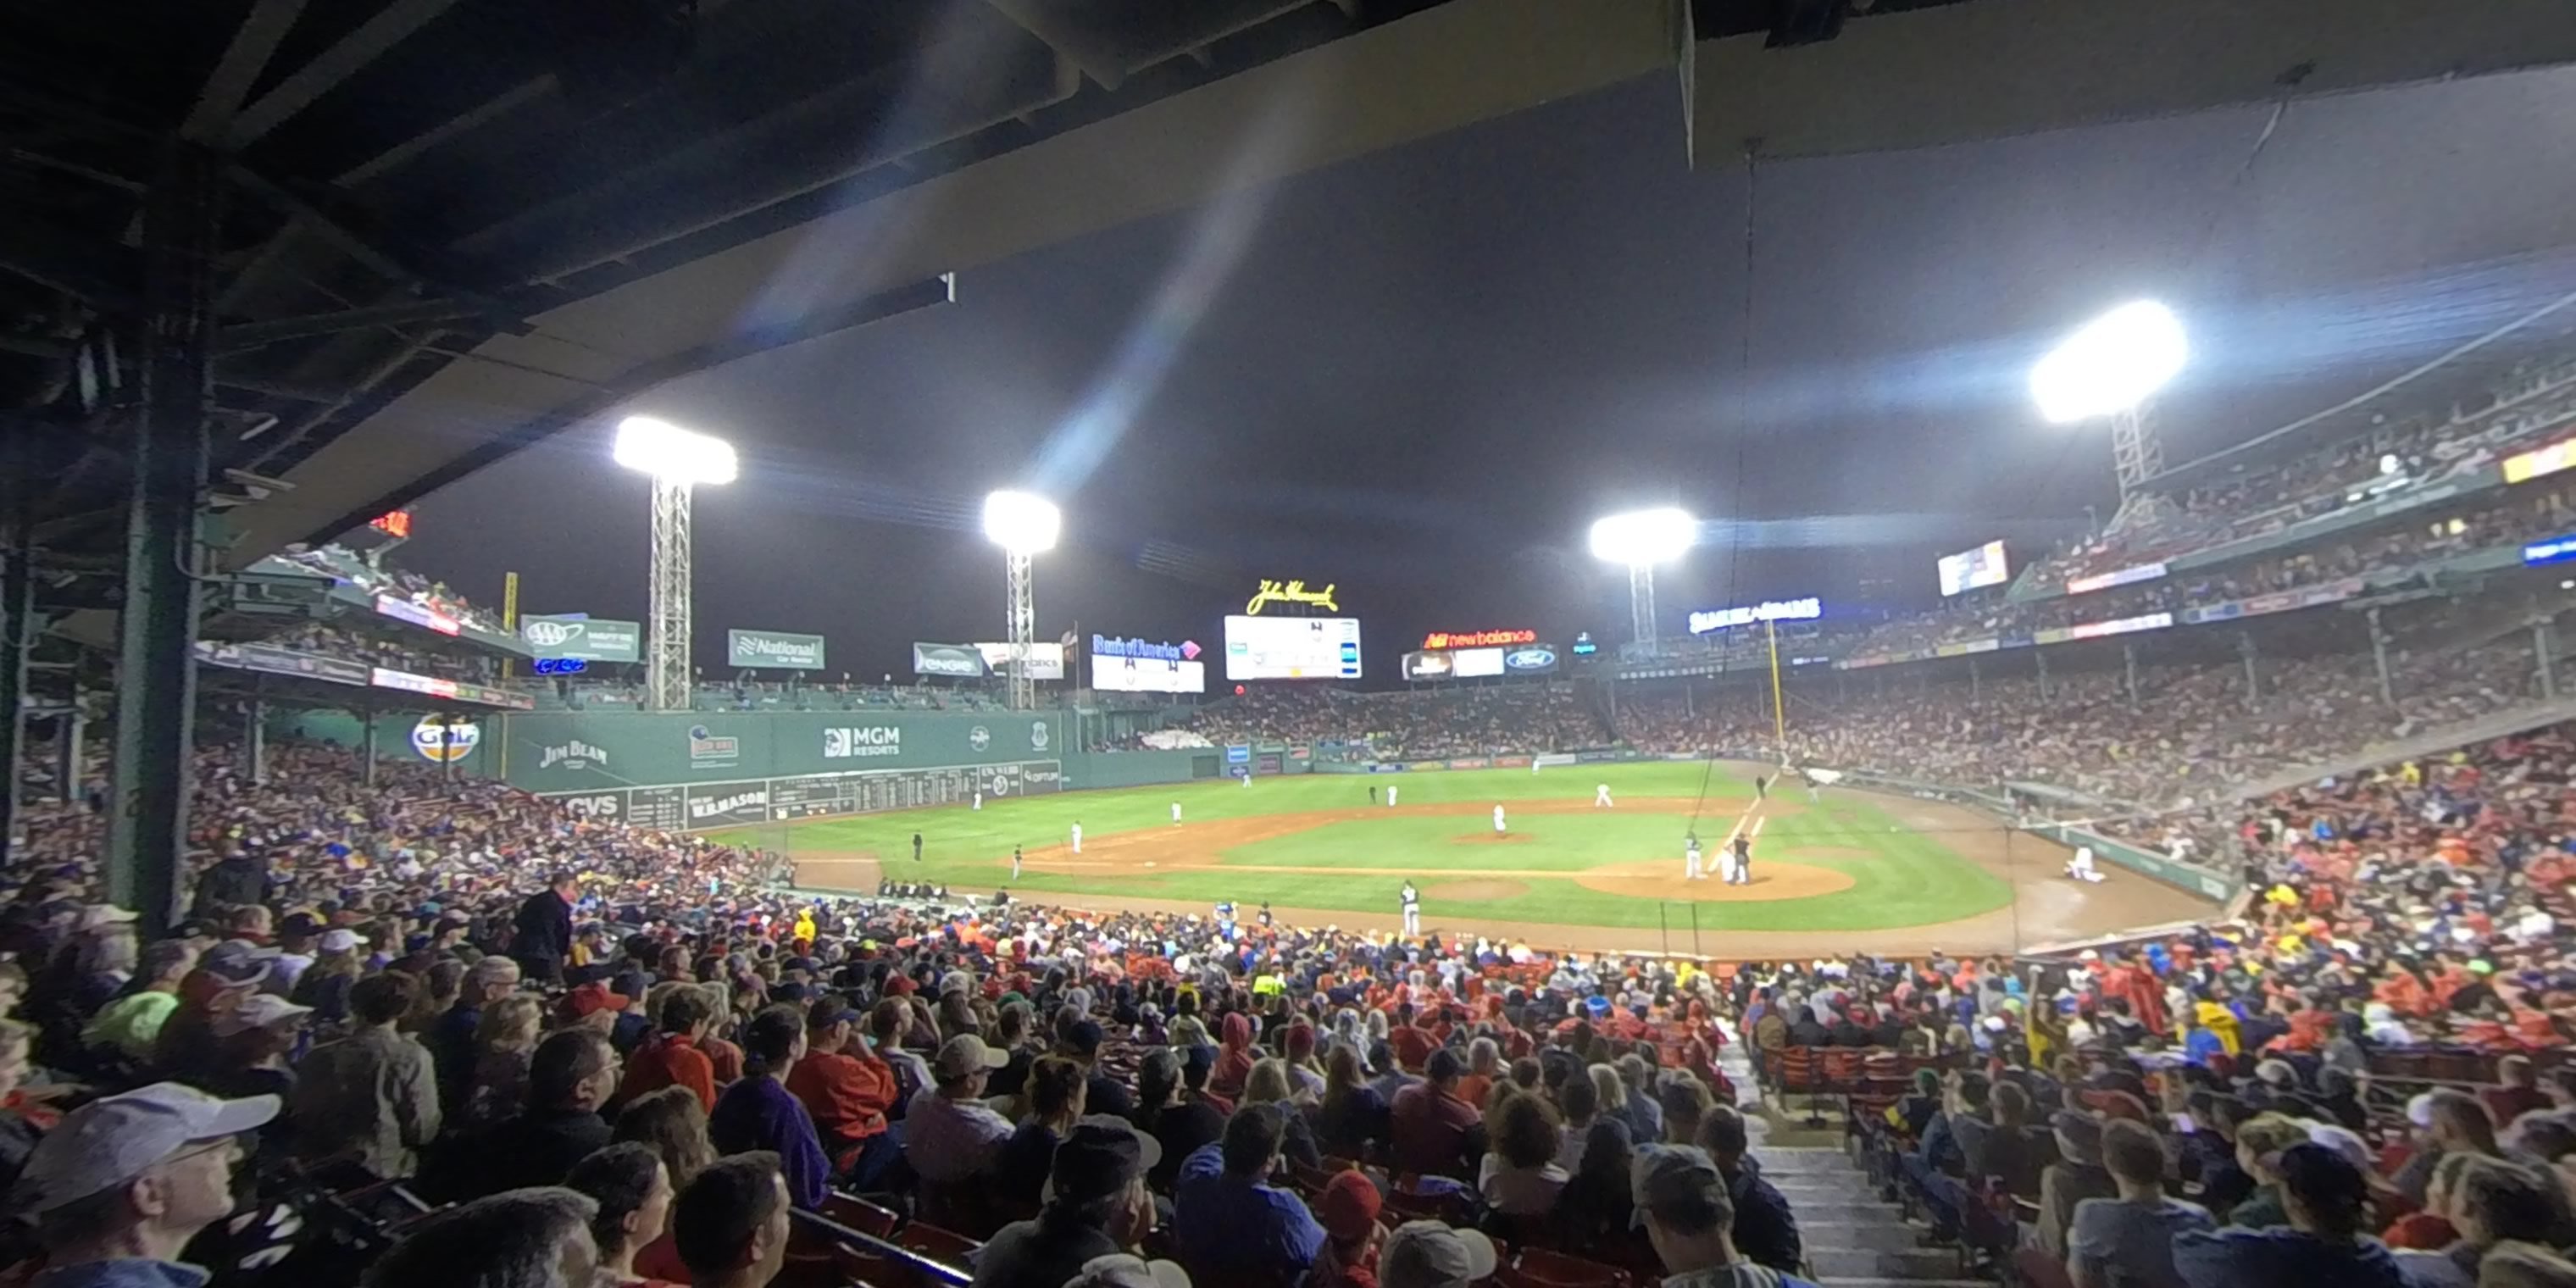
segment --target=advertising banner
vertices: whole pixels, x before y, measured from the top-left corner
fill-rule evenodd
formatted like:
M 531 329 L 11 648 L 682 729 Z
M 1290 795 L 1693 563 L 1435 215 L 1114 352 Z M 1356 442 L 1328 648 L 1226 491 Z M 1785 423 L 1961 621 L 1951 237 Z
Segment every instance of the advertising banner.
M 1557 669 L 1559 662 L 1558 650 L 1551 644 L 1533 643 L 1525 646 L 1506 650 L 1503 657 L 1505 671 L 1509 674 L 1540 674 L 1552 672 Z
M 344 685 L 367 686 L 372 673 L 367 664 L 258 643 L 219 643 L 200 640 L 194 646 L 200 662 L 229 668 L 320 680 Z
M 1283 773 L 1283 761 L 1280 755 L 1273 753 L 1262 753 L 1257 756 L 1254 763 L 1255 772 L 1260 775 L 1273 776 Z
M 1451 678 L 1453 670 L 1451 656 L 1446 652 L 1415 651 L 1404 654 L 1402 660 L 1402 677 L 1408 681 L 1439 681 Z
M 628 711 L 548 711 L 513 717 L 508 726 L 507 779 L 511 785 L 539 794 L 572 794 L 643 785 L 694 784 L 863 771 L 963 768 L 1058 758 L 1064 750 L 1061 713 L 862 711 L 657 713 Z
M 1695 611 L 1689 614 L 1688 627 L 1691 633 L 1700 634 L 1763 622 L 1813 620 L 1822 617 L 1819 598 L 1808 597 L 1790 601 L 1771 601 L 1751 606 L 1739 606 L 1715 610 Z
M 1205 691 L 1205 663 L 1198 661 L 1179 661 L 1157 658 L 1095 653 L 1090 660 L 1090 685 L 1094 690 L 1115 692 L 1201 693 Z
M 370 673 L 371 686 L 516 710 L 534 710 L 534 698 L 513 692 L 465 682 L 414 674 L 376 666 Z
M 914 672 L 918 675 L 928 675 L 948 678 L 975 679 L 984 678 L 989 674 L 983 654 L 978 645 L 942 644 L 915 642 L 912 647 Z
M 418 756 L 434 763 L 459 762 L 469 757 L 480 743 L 482 735 L 480 727 L 471 721 L 426 715 L 417 722 L 409 733 L 410 744 Z
M 1946 598 L 1974 589 L 2001 584 L 2009 580 L 2009 570 L 2003 540 L 1996 539 L 1974 549 L 1942 557 L 1936 563 L 1941 594 Z
M 819 670 L 825 667 L 825 639 L 819 635 L 766 631 L 733 629 L 728 631 L 728 666 L 735 668 L 758 668 Z
M 1253 752 L 1249 744 L 1243 745 L 1228 745 L 1224 748 L 1226 763 L 1237 765 L 1248 763 Z
M 2101 574 L 2068 580 L 2065 591 L 2069 595 L 2083 594 L 2125 585 L 2157 579 L 2168 575 L 2168 566 L 2160 561 Z
M 375 611 L 379 614 L 449 635 L 460 634 L 462 627 L 460 621 L 429 608 L 395 596 L 379 595 L 374 602 Z
M 1300 617 L 1264 617 L 1233 615 L 1225 618 L 1226 679 L 1235 681 L 1277 679 L 1363 679 L 1359 622 L 1352 618 Z
M 584 614 L 521 616 L 518 633 L 533 655 L 542 659 L 571 659 L 589 662 L 638 662 L 641 656 L 642 628 L 639 622 L 592 618 Z
M 1463 632 L 1428 632 L 1421 647 L 1426 650 L 1437 650 L 1492 646 L 1507 646 L 1535 643 L 1538 637 L 1533 629 L 1522 628 Z
M 1500 648 L 1472 648 L 1456 650 L 1450 655 L 1454 677 L 1460 678 L 1482 678 L 1499 676 L 1504 673 L 1504 650 Z
M 1034 641 L 1029 645 L 1028 672 L 1030 678 L 1038 680 L 1060 680 L 1065 678 L 1065 651 L 1061 641 Z M 994 675 L 1008 675 L 1011 647 L 1008 643 L 978 642 L 973 647 L 981 654 L 988 669 Z

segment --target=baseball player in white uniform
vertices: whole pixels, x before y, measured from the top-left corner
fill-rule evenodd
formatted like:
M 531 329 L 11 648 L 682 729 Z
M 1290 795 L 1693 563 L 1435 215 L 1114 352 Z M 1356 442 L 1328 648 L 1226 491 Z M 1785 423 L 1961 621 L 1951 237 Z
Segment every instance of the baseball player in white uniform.
M 1243 788 L 1247 789 L 1251 786 L 1252 778 L 1251 770 L 1247 769 L 1242 773 L 1240 781 Z
M 983 798 L 983 793 L 979 790 L 973 794 L 973 799 L 971 808 L 975 811 L 980 811 Z
M 1614 807 L 1609 784 L 1605 783 L 1596 784 L 1595 808 L 1605 808 Z
M 1385 800 L 1389 807 L 1395 806 L 1397 802 L 1398 788 L 1391 783 L 1387 788 Z
M 1685 852 L 1686 880 L 1704 879 L 1702 846 L 1695 834 L 1687 836 Z
M 1174 825 L 1179 825 L 1182 821 L 1182 805 L 1176 801 L 1171 803 L 1171 820 Z
M 1404 935 L 1410 937 L 1420 934 L 1419 893 L 1408 877 L 1400 890 L 1400 905 Z
M 1080 854 L 1082 850 L 1083 831 L 1078 821 L 1071 824 L 1071 849 L 1073 853 Z
M 2064 874 L 2070 879 L 2090 883 L 2097 883 L 2106 879 L 2098 870 L 2094 853 L 2089 846 L 2079 846 L 2066 865 Z
M 1735 884 L 1735 871 L 1736 861 L 1734 852 L 1730 846 L 1722 845 L 1717 860 L 1719 878 L 1726 884 Z
M 1502 805 L 1498 804 L 1493 807 L 1492 815 L 1494 832 L 1499 835 L 1506 832 L 1506 819 L 1505 810 Z

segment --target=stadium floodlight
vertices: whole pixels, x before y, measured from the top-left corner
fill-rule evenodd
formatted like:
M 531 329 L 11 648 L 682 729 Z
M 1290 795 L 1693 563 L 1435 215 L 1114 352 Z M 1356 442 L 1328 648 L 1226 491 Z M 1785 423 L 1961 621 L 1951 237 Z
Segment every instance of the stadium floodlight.
M 2148 426 L 2144 409 L 2149 399 L 2176 376 L 2189 358 L 2188 342 L 2180 322 L 2166 306 L 2149 300 L 2122 305 L 2078 330 L 2039 361 L 2030 372 L 2030 391 L 2043 417 L 2052 423 L 2067 424 L 2107 417 L 2111 420 L 2115 470 L 2124 500 L 2138 485 L 2162 471 L 2161 445 Z
M 1667 563 L 1679 558 L 1696 540 L 1697 523 L 1690 515 L 1676 508 L 1660 508 L 1612 516 L 1596 521 L 1590 529 L 1590 548 L 1595 557 L 1622 565 Z
M 621 420 L 611 452 L 617 464 L 647 474 L 652 480 L 646 703 L 653 710 L 682 710 L 693 705 L 691 527 L 692 495 L 695 486 L 731 483 L 739 476 L 736 455 L 730 443 L 649 416 L 631 416 Z
M 1629 573 L 1633 639 L 1640 646 L 1650 646 L 1656 635 L 1653 581 L 1653 566 L 1678 560 L 1696 540 L 1697 521 L 1678 508 L 1659 508 L 1605 517 L 1591 525 L 1589 543 L 1593 556 L 1625 567 Z
M 733 447 L 723 440 L 690 430 L 650 416 L 628 416 L 621 421 L 613 448 L 613 457 L 617 464 L 647 474 L 656 479 L 692 485 L 714 485 L 732 483 L 738 476 L 738 462 Z
M 1034 706 L 1034 682 L 1030 672 L 1034 638 L 1034 600 L 1032 556 L 1053 549 L 1061 533 L 1061 513 L 1055 504 L 1031 493 L 1005 490 L 989 494 L 983 509 L 983 525 L 986 536 L 1004 550 L 1008 657 L 1006 668 L 1008 703 L 1012 710 L 1028 710 Z
M 1007 551 L 1025 554 L 1043 553 L 1054 548 L 1061 531 L 1061 512 L 1053 503 L 1029 493 L 1005 490 L 991 493 L 986 499 L 983 511 L 983 530 L 989 539 Z

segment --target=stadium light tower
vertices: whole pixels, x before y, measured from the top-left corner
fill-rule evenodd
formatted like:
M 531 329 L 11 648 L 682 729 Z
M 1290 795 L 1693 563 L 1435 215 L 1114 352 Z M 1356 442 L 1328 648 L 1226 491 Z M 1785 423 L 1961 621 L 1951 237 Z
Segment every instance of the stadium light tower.
M 2106 417 L 2111 420 L 2115 470 L 2124 501 L 2137 486 L 2163 469 L 2161 445 L 2142 416 L 2145 403 L 2180 371 L 2188 357 L 2188 343 L 2178 318 L 2165 306 L 2150 300 L 2122 305 L 2076 331 L 2032 367 L 2029 389 L 2044 418 L 2054 424 L 2069 424 Z
M 695 486 L 731 483 L 738 475 L 737 456 L 729 443 L 651 417 L 630 415 L 619 424 L 612 455 L 619 465 L 648 474 L 652 481 L 650 536 L 650 594 L 647 654 L 647 706 L 656 710 L 683 710 L 692 704 L 691 634 L 692 630 L 691 525 L 692 494 Z
M 986 498 L 983 514 L 984 534 L 1005 552 L 1006 621 L 1009 652 L 1007 681 L 1008 703 L 1014 711 L 1034 708 L 1034 683 L 1029 673 L 1034 627 L 1033 556 L 1054 548 L 1061 531 L 1061 513 L 1053 503 L 1027 492 L 996 491 Z
M 1680 509 L 1664 508 L 1611 516 L 1595 521 L 1590 530 L 1590 551 L 1598 559 L 1625 566 L 1629 575 L 1633 636 L 1640 645 L 1650 644 L 1655 637 L 1654 565 L 1676 560 L 1696 541 L 1697 521 Z

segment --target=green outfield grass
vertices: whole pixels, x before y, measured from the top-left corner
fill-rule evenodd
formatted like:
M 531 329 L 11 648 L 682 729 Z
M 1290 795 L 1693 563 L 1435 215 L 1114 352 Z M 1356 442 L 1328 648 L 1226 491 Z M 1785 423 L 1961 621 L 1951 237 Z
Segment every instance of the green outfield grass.
M 1679 873 L 1684 834 L 1695 826 L 1711 854 L 1754 799 L 1748 779 L 1698 764 L 1643 764 L 1382 775 L 1293 775 L 1256 780 L 1249 789 L 1224 781 L 987 801 L 982 811 L 949 806 L 726 831 L 718 839 L 806 856 L 874 854 L 894 876 L 978 888 L 1007 884 L 1022 896 L 1102 894 L 1327 910 L 1391 912 L 1407 875 L 1427 891 L 1427 915 L 1589 926 L 1651 926 L 1681 914 L 1678 904 L 1581 885 L 1566 875 L 1606 869 Z M 1901 828 L 1865 795 L 1829 789 L 1816 806 L 1794 785 L 1778 795 L 1754 848 L 1757 875 L 1769 864 L 1796 864 L 1849 878 L 1848 887 L 1791 899 L 1695 903 L 1698 925 L 1714 929 L 1859 930 L 1929 924 L 1975 915 L 2009 902 L 2007 883 L 1951 850 L 1940 836 Z M 1025 847 L 1035 864 L 1083 863 L 1079 870 L 1031 870 L 1009 883 L 1008 860 L 1014 845 Z M 1227 821 L 1358 812 L 1361 817 L 1282 818 L 1258 837 Z M 1508 810 L 1511 841 L 1494 843 L 1487 808 L 1499 802 Z M 1475 897 L 1440 898 L 1438 887 L 1463 880 L 1485 884 Z M 1610 810 L 1589 809 L 1594 785 L 1606 781 L 1621 804 Z M 1079 861 L 1062 851 L 1078 821 L 1087 845 Z M 1192 867 L 1140 866 L 1147 847 Z M 915 833 L 923 836 L 923 862 L 910 861 Z M 1184 828 L 1171 826 L 1172 803 L 1183 806 Z M 1401 793 L 1396 808 L 1382 804 L 1390 786 Z

